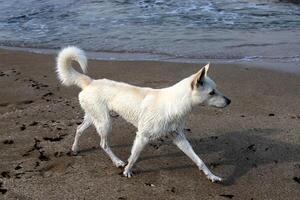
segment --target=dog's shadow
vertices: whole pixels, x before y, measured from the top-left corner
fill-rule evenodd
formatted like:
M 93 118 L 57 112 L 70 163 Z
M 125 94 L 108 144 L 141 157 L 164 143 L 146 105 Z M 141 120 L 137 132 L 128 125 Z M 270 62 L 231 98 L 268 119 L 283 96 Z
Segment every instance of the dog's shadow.
M 201 157 L 201 154 L 205 154 L 218 153 L 219 157 L 216 161 L 212 161 L 212 163 L 207 163 L 209 167 L 220 167 L 226 165 L 234 166 L 233 172 L 227 177 L 223 183 L 225 185 L 232 185 L 238 179 L 252 169 L 265 164 L 273 164 L 289 162 L 300 162 L 300 145 L 292 144 L 272 139 L 276 134 L 283 134 L 283 130 L 275 129 L 250 129 L 242 132 L 231 132 L 224 134 L 221 136 L 212 136 L 207 138 L 195 139 L 189 139 L 196 153 Z M 139 161 L 164 157 L 174 157 L 183 156 L 184 154 L 179 151 L 175 153 L 165 154 L 154 156 L 142 157 Z M 173 170 L 185 168 L 191 168 L 196 166 L 191 164 L 192 165 L 178 166 L 174 166 L 152 170 L 141 170 L 142 173 L 159 170 Z

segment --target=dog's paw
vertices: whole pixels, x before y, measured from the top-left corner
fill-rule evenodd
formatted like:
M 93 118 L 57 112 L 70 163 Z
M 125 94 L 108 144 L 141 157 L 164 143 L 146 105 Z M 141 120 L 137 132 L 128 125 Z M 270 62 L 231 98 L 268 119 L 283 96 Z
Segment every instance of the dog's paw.
M 133 175 L 132 171 L 130 171 L 124 170 L 123 175 L 128 178 L 131 178 Z
M 78 152 L 76 151 L 71 150 L 66 153 L 68 156 L 77 156 L 78 154 Z
M 79 150 L 77 149 L 79 148 L 73 145 L 71 149 L 71 154 L 73 155 L 77 155 Z
M 219 177 L 212 174 L 211 175 L 207 175 L 207 178 L 213 182 L 222 182 L 222 178 Z
M 119 168 L 120 167 L 124 167 L 125 166 L 125 162 L 124 162 L 121 160 L 116 160 L 118 161 L 114 161 L 114 165 Z

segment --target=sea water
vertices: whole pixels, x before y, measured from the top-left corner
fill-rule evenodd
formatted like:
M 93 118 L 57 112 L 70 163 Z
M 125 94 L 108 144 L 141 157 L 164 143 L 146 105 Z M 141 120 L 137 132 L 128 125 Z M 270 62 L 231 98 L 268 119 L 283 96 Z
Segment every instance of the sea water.
M 268 60 L 283 63 L 292 63 L 300 66 L 300 1 L 296 0 L 98 0 L 0 0 L 0 46 L 56 49 L 69 45 L 76 45 L 88 51 L 95 52 L 117 53 L 125 55 L 153 58 L 163 58 L 171 60 L 208 60 L 243 61 L 248 62 L 260 60 Z

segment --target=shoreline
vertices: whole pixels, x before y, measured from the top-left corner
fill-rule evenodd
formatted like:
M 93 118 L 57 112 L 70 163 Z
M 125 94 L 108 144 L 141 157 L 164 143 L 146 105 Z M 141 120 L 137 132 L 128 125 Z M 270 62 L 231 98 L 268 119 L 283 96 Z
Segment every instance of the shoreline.
M 215 199 L 231 198 L 236 199 L 295 199 L 299 198 L 300 170 L 300 105 L 299 96 L 300 76 L 296 74 L 253 68 L 237 64 L 212 64 L 208 74 L 217 84 L 219 89 L 233 101 L 225 110 L 199 106 L 194 108 L 187 123 L 187 136 L 196 152 L 213 172 L 226 180 L 220 184 L 211 183 L 192 161 L 173 145 L 171 141 L 151 144 L 146 147 L 134 168 L 135 176 L 129 179 L 122 176 L 122 169 L 116 168 L 99 146 L 100 139 L 94 128 L 89 128 L 78 144 L 80 149 L 78 156 L 73 156 L 69 153 L 77 126 L 82 122 L 83 114 L 78 102 L 79 89 L 75 87 L 65 87 L 60 84 L 55 73 L 55 55 L 38 54 L 25 52 L 0 50 L 0 97 L 0 198 L 9 199 L 52 199 L 140 199 Z M 200 69 L 201 64 L 178 63 L 150 61 L 107 61 L 89 60 L 88 75 L 94 78 L 106 78 L 139 86 L 158 88 L 170 86 Z M 136 129 L 116 115 L 111 118 L 113 126 L 110 143 L 114 152 L 125 162 L 128 158 L 135 134 Z
M 145 53 L 138 53 L 116 52 L 100 52 L 86 51 L 87 56 L 89 60 L 108 61 L 147 61 L 162 62 L 179 63 L 196 64 L 200 63 L 202 64 L 210 62 L 210 63 L 230 65 L 230 64 L 244 66 L 252 68 L 263 69 L 267 69 L 267 70 L 283 72 L 300 74 L 300 63 L 295 62 L 293 63 L 276 62 L 280 59 L 271 60 L 270 58 L 265 58 L 261 60 L 255 60 L 258 58 L 253 58 L 231 59 L 211 59 L 193 58 L 175 57 L 177 56 L 168 55 Z M 48 55 L 57 55 L 60 49 L 48 49 L 38 48 L 18 47 L 0 46 L 0 50 L 16 52 L 23 52 Z M 284 67 L 281 66 L 284 65 Z

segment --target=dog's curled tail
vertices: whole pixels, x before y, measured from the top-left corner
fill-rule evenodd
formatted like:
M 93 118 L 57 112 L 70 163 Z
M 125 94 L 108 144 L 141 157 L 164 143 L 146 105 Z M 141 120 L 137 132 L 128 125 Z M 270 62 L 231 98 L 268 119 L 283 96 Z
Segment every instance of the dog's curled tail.
M 87 70 L 87 59 L 83 50 L 73 46 L 69 46 L 61 50 L 58 55 L 56 69 L 58 77 L 62 83 L 62 84 L 67 86 L 76 85 L 83 89 L 85 87 L 89 85 L 92 81 L 92 79 L 86 75 L 78 72 L 72 67 L 72 61 L 74 61 L 78 62 L 84 74 Z

